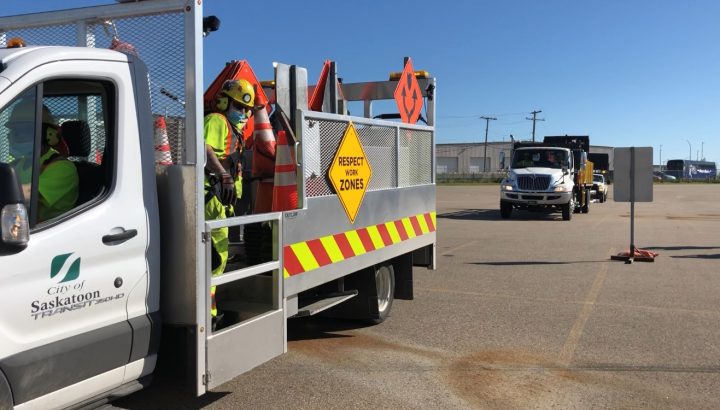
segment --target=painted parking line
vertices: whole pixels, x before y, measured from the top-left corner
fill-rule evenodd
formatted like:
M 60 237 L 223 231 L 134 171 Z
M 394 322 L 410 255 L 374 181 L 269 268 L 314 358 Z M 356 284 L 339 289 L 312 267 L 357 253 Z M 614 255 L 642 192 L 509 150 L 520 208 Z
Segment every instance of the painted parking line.
M 575 352 L 583 333 L 588 319 L 593 310 L 599 293 L 607 276 L 610 261 L 602 264 L 600 269 L 596 275 L 595 279 L 583 303 L 583 306 L 576 320 L 567 337 L 563 347 L 559 354 L 558 361 L 561 366 L 568 366 L 572 360 Z M 611 247 L 608 252 L 608 256 L 614 254 L 615 250 Z

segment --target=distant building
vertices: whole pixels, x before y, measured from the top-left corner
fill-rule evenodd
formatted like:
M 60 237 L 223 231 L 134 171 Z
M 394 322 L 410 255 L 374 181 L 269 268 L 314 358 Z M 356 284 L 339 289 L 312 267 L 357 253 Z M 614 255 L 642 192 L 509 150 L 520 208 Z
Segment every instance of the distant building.
M 488 142 L 486 151 L 483 143 L 456 143 L 436 144 L 436 173 L 441 174 L 448 173 L 471 174 L 485 172 L 496 172 L 506 170 L 510 164 L 512 152 L 512 142 Z M 613 171 L 613 147 L 591 145 L 589 153 L 609 153 L 609 168 Z

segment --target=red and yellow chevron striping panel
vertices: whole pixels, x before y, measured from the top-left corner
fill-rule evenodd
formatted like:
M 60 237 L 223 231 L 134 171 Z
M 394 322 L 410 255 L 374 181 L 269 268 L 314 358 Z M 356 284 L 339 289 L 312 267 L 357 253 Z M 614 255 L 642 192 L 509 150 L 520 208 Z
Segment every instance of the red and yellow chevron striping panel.
M 421 214 L 345 232 L 314 239 L 285 246 L 283 250 L 284 264 L 284 277 L 290 277 L 379 249 L 419 236 L 436 231 L 436 211 Z

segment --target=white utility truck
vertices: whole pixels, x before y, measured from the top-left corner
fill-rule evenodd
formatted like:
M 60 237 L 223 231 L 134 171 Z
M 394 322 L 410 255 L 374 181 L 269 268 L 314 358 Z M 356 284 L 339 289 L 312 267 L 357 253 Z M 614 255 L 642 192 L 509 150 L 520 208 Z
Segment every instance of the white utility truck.
M 204 220 L 203 61 L 203 17 L 201 1 L 151 0 L 0 18 L 0 270 L 0 408 L 51 409 L 92 405 L 146 386 L 158 360 L 179 363 L 189 371 L 192 387 L 198 396 L 287 350 L 287 319 L 321 312 L 378 323 L 387 317 L 394 298 L 413 299 L 413 266 L 435 267 L 434 80 L 410 74 L 400 80 L 359 83 L 339 82 L 333 72 L 322 112 L 308 110 L 307 70 L 276 63 L 272 107 L 288 114 L 294 133 L 293 157 L 298 206 L 294 209 L 213 220 Z M 41 150 L 49 136 L 43 126 L 45 106 L 53 115 L 79 177 L 79 197 L 72 209 L 47 219 L 40 216 L 42 183 Z M 269 249 L 270 259 L 251 264 L 240 246 L 230 246 L 236 256 L 223 275 L 211 277 L 211 230 L 250 224 L 271 227 L 260 249 Z M 424 105 L 426 126 L 373 118 L 372 101 L 393 99 L 394 90 L 418 82 L 400 94 L 415 115 Z M 155 164 L 157 121 L 161 116 L 167 125 L 172 164 Z M 12 121 L 14 109 L 31 101 L 35 108 L 22 148 Z M 212 330 L 210 287 L 217 287 L 218 308 L 225 312 L 224 327 Z M 358 104 L 364 116 L 347 116 L 348 103 Z M 32 160 L 25 177 L 17 170 L 20 159 Z M 27 47 L 5 48 L 15 36 L 23 39 Z
M 506 219 L 511 217 L 513 208 L 531 210 L 561 210 L 563 220 L 570 220 L 575 207 L 573 154 L 570 149 L 529 143 L 516 143 L 507 177 L 501 181 L 501 192 L 500 207 L 501 217 Z

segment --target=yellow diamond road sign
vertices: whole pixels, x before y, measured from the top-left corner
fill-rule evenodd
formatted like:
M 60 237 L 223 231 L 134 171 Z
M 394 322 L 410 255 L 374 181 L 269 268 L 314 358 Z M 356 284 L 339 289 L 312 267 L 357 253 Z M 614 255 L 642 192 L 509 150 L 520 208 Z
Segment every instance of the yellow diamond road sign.
M 372 175 L 372 171 L 353 123 L 350 121 L 329 170 L 329 178 L 351 223 L 354 223 L 356 217 Z

